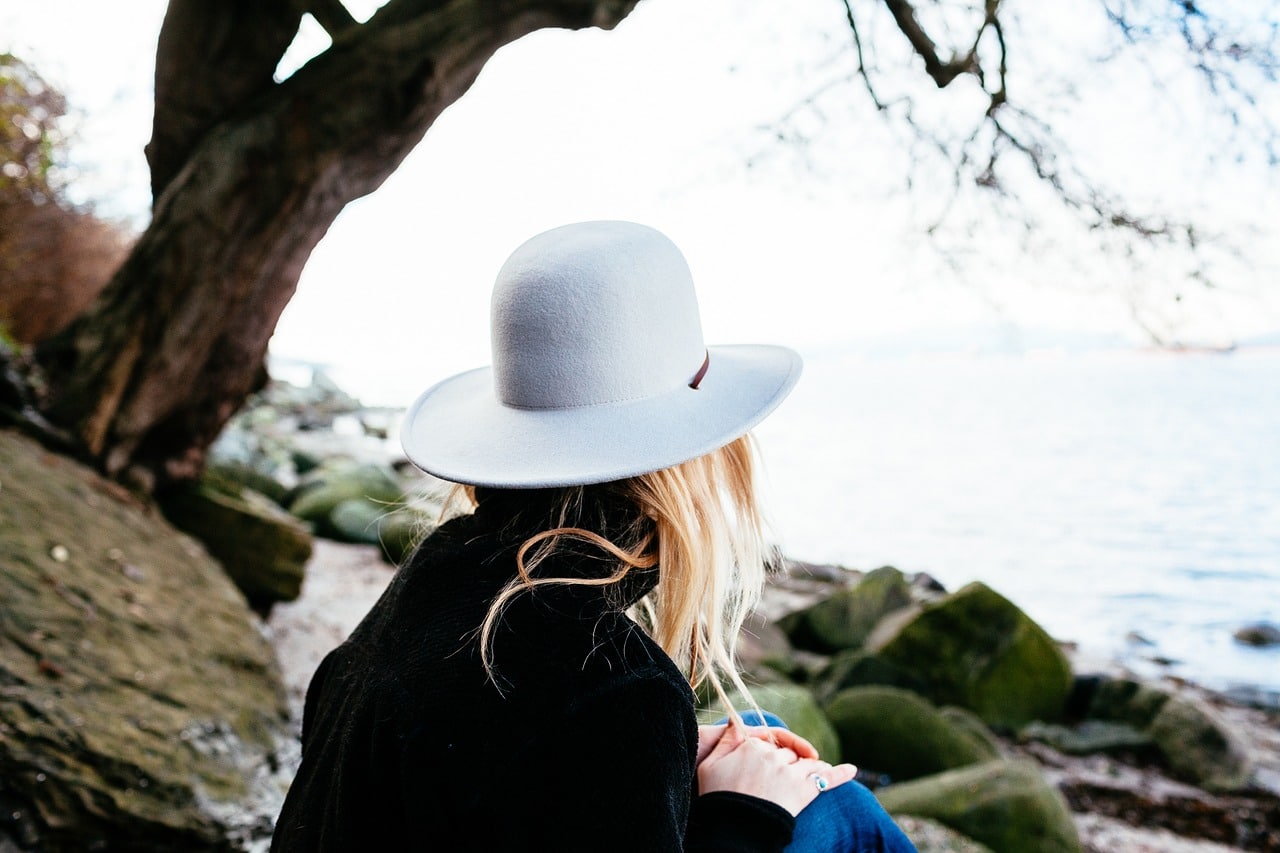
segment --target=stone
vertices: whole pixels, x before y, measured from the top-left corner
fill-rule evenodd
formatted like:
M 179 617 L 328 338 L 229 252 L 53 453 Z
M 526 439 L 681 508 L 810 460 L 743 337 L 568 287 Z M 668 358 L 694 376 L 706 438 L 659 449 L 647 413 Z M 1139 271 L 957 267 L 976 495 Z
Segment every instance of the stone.
M 316 535 L 341 541 L 350 541 L 332 519 L 332 514 L 336 507 L 345 501 L 359 499 L 382 506 L 385 511 L 390 511 L 403 503 L 403 486 L 389 467 L 373 463 L 363 463 L 341 458 L 327 461 L 304 477 L 297 487 L 287 497 L 287 506 L 291 513 L 312 525 Z M 368 542 L 368 538 L 356 538 L 355 542 Z
M 881 803 L 896 819 L 909 815 L 932 819 L 986 846 L 994 853 L 1081 853 L 1082 846 L 1067 804 L 1062 796 L 1047 780 L 1036 765 L 1029 760 L 1001 760 L 991 761 L 892 785 L 876 792 Z
M 1104 754 L 1120 752 L 1149 753 L 1154 749 L 1153 739 L 1149 734 L 1127 723 L 1102 720 L 1086 720 L 1074 726 L 1067 726 L 1038 722 L 1031 722 L 1018 733 L 1019 740 L 1041 742 L 1065 754 L 1076 755 Z
M 930 819 L 911 815 L 901 815 L 894 820 L 916 847 L 917 853 L 992 853 L 990 848 L 973 840 L 938 822 Z
M 999 757 L 999 752 L 964 728 L 953 723 L 936 708 L 914 692 L 892 687 L 870 686 L 850 688 L 838 693 L 822 708 L 838 736 L 844 760 L 893 781 L 905 781 Z
M 1088 706 L 1087 718 L 1123 723 L 1144 731 L 1154 720 L 1157 715 L 1170 698 L 1169 692 L 1157 686 L 1126 678 L 1099 676 L 1093 687 L 1091 699 Z
M 789 729 L 809 741 L 817 750 L 822 759 L 833 765 L 849 759 L 841 758 L 840 743 L 835 731 L 810 692 L 802 686 L 784 683 L 776 683 L 751 687 L 751 694 L 761 709 L 773 713 L 782 719 Z M 714 723 L 724 716 L 722 708 L 707 706 L 698 713 L 701 723 Z M 730 703 L 741 712 L 750 707 L 740 693 L 734 691 L 729 694 Z
M 832 656 L 827 664 L 816 676 L 814 690 L 819 700 L 825 702 L 841 690 L 849 687 L 877 685 L 898 687 L 924 693 L 928 686 L 923 681 L 907 670 L 885 660 L 876 654 L 859 649 L 849 649 Z
M 0 799 L 6 811 L 2 830 L 18 847 L 55 853 L 99 849 L 225 851 L 264 845 L 289 780 L 279 773 L 297 751 L 275 658 L 261 625 L 223 569 L 195 540 L 172 527 L 160 512 L 77 463 L 49 453 L 17 433 L 0 430 L 0 590 Z M 48 555 L 55 543 L 67 548 L 67 560 L 59 562 Z
M 1243 790 L 1249 786 L 1253 768 L 1248 752 L 1239 735 L 1205 703 L 1190 696 L 1175 695 L 1163 704 L 1147 731 L 1173 772 L 1182 778 L 1210 791 L 1227 792 Z
M 378 545 L 385 560 L 394 565 L 400 565 L 434 529 L 439 518 L 439 509 L 430 512 L 412 507 L 402 507 L 389 513 L 385 513 L 378 519 Z
M 960 706 L 974 711 L 990 726 L 1014 731 L 1032 720 L 1054 721 L 1060 717 L 1073 682 L 1069 662 L 1060 648 L 1044 630 L 1014 604 L 982 583 L 974 582 L 945 597 L 923 605 L 913 617 L 884 633 L 878 627 L 867 647 L 886 661 L 914 674 L 926 685 L 925 695 L 937 704 Z
M 828 597 L 803 610 L 788 615 L 779 622 L 796 647 L 827 654 L 861 646 L 877 623 L 887 614 L 912 604 L 911 589 L 903 573 L 893 567 L 885 566 L 868 573 L 854 586 L 836 591 Z
M 312 537 L 304 525 L 268 498 L 246 488 L 232 494 L 207 479 L 203 483 L 169 492 L 163 499 L 163 512 L 173 524 L 201 541 L 256 610 L 264 613 L 274 602 L 295 600 L 300 593 L 305 574 L 305 567 L 312 553 Z
M 1240 627 L 1233 635 L 1235 641 L 1243 645 L 1262 648 L 1280 645 L 1280 627 L 1270 623 L 1257 623 Z

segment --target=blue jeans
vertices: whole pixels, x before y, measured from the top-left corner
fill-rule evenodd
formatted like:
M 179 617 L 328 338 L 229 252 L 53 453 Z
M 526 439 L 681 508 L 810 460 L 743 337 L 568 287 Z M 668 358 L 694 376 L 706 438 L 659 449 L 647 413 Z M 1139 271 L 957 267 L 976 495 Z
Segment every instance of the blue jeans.
M 916 848 L 865 786 L 854 780 L 823 792 L 797 815 L 792 841 L 786 849 L 787 853 L 917 853 Z M 786 728 L 785 723 L 775 715 L 765 712 L 762 718 L 752 710 L 741 714 L 747 725 L 765 725 Z

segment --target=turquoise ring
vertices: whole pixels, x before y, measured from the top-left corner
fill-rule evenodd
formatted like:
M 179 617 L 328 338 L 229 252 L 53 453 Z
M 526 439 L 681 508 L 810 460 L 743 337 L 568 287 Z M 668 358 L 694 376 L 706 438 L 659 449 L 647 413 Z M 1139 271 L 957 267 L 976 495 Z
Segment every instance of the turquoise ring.
M 828 783 L 826 779 L 817 773 L 811 773 L 808 778 L 810 778 L 819 792 L 825 791 L 828 786 Z

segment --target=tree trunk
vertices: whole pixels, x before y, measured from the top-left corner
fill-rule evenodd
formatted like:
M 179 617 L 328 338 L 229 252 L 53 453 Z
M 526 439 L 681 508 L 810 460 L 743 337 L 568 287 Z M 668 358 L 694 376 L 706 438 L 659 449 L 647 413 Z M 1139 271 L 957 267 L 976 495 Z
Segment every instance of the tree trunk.
M 41 409 L 48 421 L 68 431 L 83 453 L 114 477 L 126 477 L 141 487 L 197 476 L 203 466 L 205 450 L 246 397 L 265 380 L 264 361 L 269 340 L 310 253 L 347 202 L 373 191 L 390 175 L 444 109 L 468 89 L 489 57 L 501 46 L 541 27 L 613 26 L 630 12 L 636 0 L 392 0 L 366 24 L 345 29 L 330 48 L 282 84 L 274 84 L 248 102 L 227 106 L 225 118 L 193 140 L 190 132 L 163 133 L 158 102 L 157 131 L 148 152 L 154 167 L 165 164 L 153 184 L 158 191 L 151 224 L 92 310 L 35 353 L 49 384 Z M 159 59 L 157 69 L 174 68 L 174 56 Z M 170 88 L 166 108 L 182 107 Z M 169 38 L 175 49 L 190 49 L 182 38 Z M 176 25 L 172 5 L 164 27 Z M 175 152 L 183 155 L 181 168 L 173 167 Z

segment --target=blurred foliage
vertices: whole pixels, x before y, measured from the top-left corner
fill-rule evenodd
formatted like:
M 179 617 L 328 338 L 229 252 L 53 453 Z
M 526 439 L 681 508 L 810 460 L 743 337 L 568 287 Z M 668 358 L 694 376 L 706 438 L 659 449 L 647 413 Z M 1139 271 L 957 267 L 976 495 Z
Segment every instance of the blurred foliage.
M 53 201 L 55 196 L 54 177 L 59 158 L 65 146 L 65 138 L 59 127 L 59 121 L 66 113 L 65 97 L 44 80 L 32 67 L 16 56 L 6 53 L 0 55 L 0 195 L 10 197 L 16 194 L 35 202 Z
M 59 123 L 68 110 L 65 97 L 28 64 L 12 54 L 0 54 L 0 338 L 12 344 L 28 344 L 43 340 L 62 328 L 91 302 L 126 256 L 130 238 L 119 228 L 96 218 L 90 211 L 73 206 L 65 200 L 59 179 L 68 141 Z

